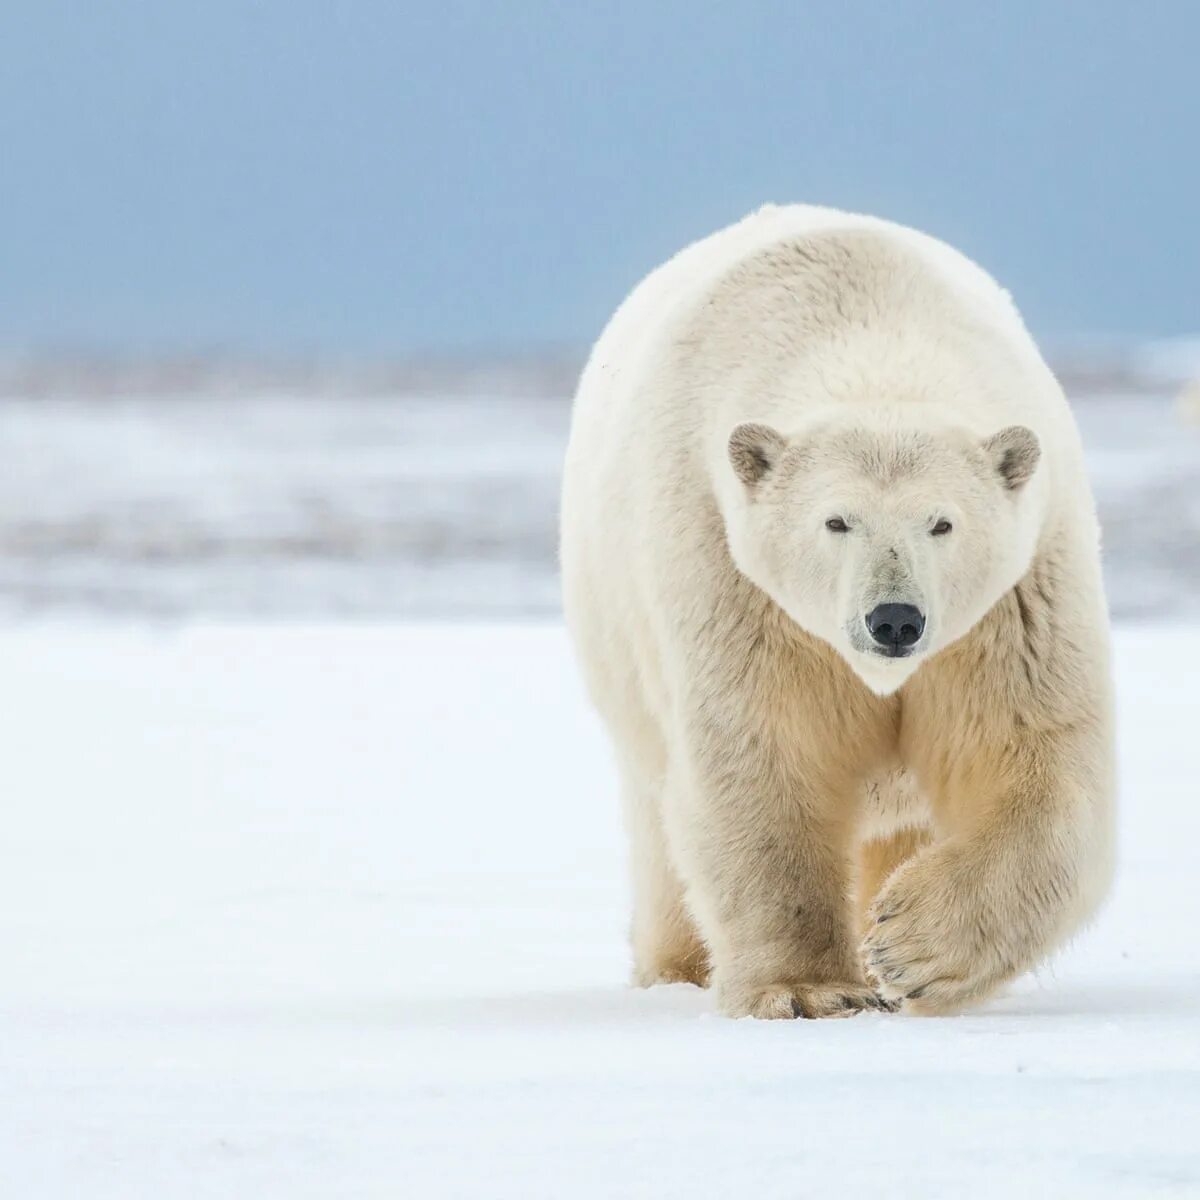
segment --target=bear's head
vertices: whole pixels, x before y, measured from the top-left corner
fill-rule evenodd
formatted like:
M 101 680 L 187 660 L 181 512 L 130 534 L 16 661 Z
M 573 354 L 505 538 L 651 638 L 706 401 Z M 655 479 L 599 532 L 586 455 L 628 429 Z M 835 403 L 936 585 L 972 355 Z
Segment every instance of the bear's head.
M 737 479 L 724 506 L 730 551 L 739 569 L 771 597 L 800 627 L 830 643 L 875 693 L 895 692 L 926 658 L 967 633 L 1030 566 L 1042 520 L 1037 488 L 1028 486 L 1038 472 L 1040 449 L 1036 435 L 1025 426 L 1009 426 L 983 438 L 957 426 L 903 424 L 894 411 L 833 417 L 788 436 L 763 423 L 740 423 L 728 438 L 728 460 Z

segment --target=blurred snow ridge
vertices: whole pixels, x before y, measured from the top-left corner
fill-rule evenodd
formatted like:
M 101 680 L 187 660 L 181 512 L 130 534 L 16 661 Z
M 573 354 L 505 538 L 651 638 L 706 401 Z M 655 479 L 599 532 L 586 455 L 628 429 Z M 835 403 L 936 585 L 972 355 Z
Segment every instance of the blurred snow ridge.
M 564 356 L 502 364 L 429 363 L 394 369 L 345 369 L 305 364 L 283 370 L 236 363 L 120 366 L 0 364 L 0 441 L 6 456 L 0 479 L 0 615 L 312 618 L 519 618 L 557 612 L 556 549 L 559 469 L 567 432 L 574 360 Z M 1083 431 L 1103 523 L 1110 602 L 1118 617 L 1200 616 L 1200 423 L 1189 419 L 1166 367 L 1180 371 L 1200 345 L 1199 339 L 1145 346 L 1143 356 L 1065 355 L 1061 372 Z

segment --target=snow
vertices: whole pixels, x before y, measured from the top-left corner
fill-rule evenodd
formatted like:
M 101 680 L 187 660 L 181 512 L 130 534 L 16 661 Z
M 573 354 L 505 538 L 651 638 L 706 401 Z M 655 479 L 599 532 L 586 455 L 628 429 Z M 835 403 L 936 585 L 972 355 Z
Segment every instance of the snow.
M 514 393 L 494 369 L 463 382 L 462 389 L 409 395 L 301 394 L 239 391 L 178 395 L 5 395 L 0 370 L 0 443 L 7 451 L 0 479 L 0 616 L 148 616 L 173 619 L 500 618 L 558 613 L 556 546 L 559 476 L 569 421 L 567 392 L 537 390 L 532 379 Z M 1114 614 L 1143 619 L 1200 619 L 1200 424 L 1190 422 L 1173 386 L 1118 387 L 1092 378 L 1072 384 L 1072 401 L 1083 433 L 1105 535 L 1107 588 Z
M 1121 627 L 1117 641 L 1123 802 L 1120 879 L 1112 902 L 1093 928 L 1053 965 L 980 1011 L 941 1020 L 867 1014 L 846 1021 L 763 1023 L 718 1018 L 706 993 L 687 987 L 628 990 L 622 843 L 606 744 L 581 695 L 562 630 L 554 626 L 189 626 L 173 629 L 38 624 L 0 629 L 4 711 L 0 785 L 7 809 L 0 860 L 0 1166 L 6 1196 L 39 1197 L 488 1197 L 800 1197 L 868 1187 L 885 1196 L 1194 1196 L 1200 1193 L 1200 972 L 1193 942 L 1200 819 L 1193 766 L 1200 628 Z

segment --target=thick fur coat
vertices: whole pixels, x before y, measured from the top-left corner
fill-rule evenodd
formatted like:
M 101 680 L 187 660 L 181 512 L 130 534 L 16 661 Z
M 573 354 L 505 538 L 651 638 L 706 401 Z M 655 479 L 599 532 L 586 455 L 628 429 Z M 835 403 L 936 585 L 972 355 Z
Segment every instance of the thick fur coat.
M 843 1015 L 867 1006 L 945 1012 L 978 1001 L 1046 956 L 1095 909 L 1112 874 L 1113 748 L 1107 619 L 1100 578 L 1097 527 L 1077 432 L 1065 399 L 1007 296 L 981 269 L 938 241 L 880 220 L 794 205 L 766 209 L 684 250 L 635 288 L 598 340 L 578 386 L 564 480 L 561 547 L 566 613 L 588 687 L 615 745 L 632 856 L 635 981 L 712 981 L 724 1013 L 771 1017 Z

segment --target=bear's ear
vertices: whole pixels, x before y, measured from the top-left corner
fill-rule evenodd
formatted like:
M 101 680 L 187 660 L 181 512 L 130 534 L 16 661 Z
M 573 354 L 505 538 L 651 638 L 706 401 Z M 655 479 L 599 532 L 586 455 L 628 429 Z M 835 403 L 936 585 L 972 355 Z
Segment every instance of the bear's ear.
M 1033 431 L 1023 426 L 1010 426 L 1001 430 L 984 441 L 983 447 L 1006 488 L 1015 491 L 1025 485 L 1033 475 L 1041 456 L 1039 441 Z
M 777 463 L 787 445 L 786 439 L 777 431 L 766 425 L 751 422 L 738 425 L 731 433 L 728 444 L 728 454 L 735 473 L 747 487 L 754 487 L 766 476 Z

